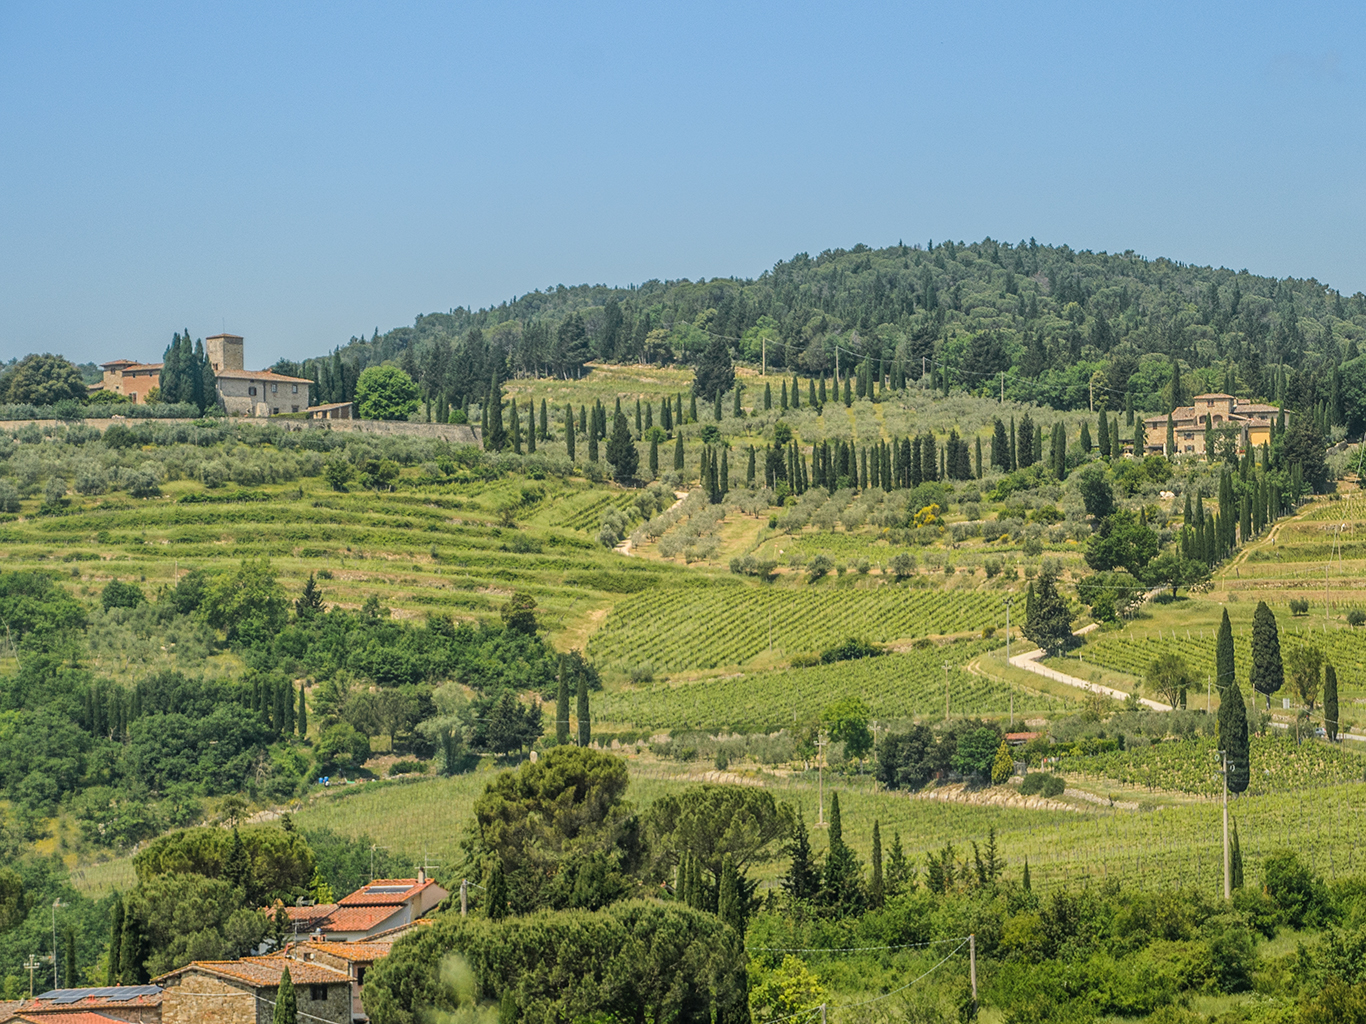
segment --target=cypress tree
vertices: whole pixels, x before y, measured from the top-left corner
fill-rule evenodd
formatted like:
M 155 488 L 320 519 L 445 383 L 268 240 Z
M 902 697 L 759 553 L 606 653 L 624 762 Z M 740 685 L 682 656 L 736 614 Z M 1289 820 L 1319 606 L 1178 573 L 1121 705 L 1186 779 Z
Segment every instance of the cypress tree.
M 696 393 L 690 394 L 689 417 L 688 422 L 697 423 L 698 419 L 696 397 Z
M 234 825 L 232 838 L 224 867 L 224 877 L 233 887 L 241 890 L 249 903 L 251 902 L 252 880 L 252 868 L 249 855 L 241 838 L 238 828 Z
M 591 742 L 591 728 L 587 672 L 578 672 L 578 679 L 577 694 L 578 746 L 587 748 Z
M 1112 458 L 1119 458 L 1122 454 L 1122 441 L 1120 436 L 1118 415 L 1111 419 L 1110 432 L 1110 454 Z
M 1125 399 L 1125 425 L 1131 427 L 1136 424 L 1132 402 L 1132 395 L 1126 392 Z
M 1021 884 L 1024 891 L 1028 892 L 1032 890 L 1028 860 L 1026 856 L 1024 863 L 1022 874 Z
M 298 1018 L 297 1002 L 295 990 L 289 968 L 286 966 L 283 972 L 278 986 L 272 1020 L 272 1024 L 297 1024 Z
M 732 414 L 734 418 L 741 418 L 743 414 L 741 403 L 741 386 L 737 383 L 733 390 L 733 407 Z
M 714 395 L 713 410 L 714 421 L 719 423 L 722 419 L 722 411 L 721 392 L 719 391 Z
M 1231 793 L 1241 793 L 1247 789 L 1250 779 L 1248 727 L 1244 699 L 1236 682 L 1221 693 L 1221 702 L 1217 717 L 1219 745 L 1228 754 L 1228 788 Z
M 797 822 L 787 846 L 787 852 L 791 860 L 789 870 L 779 884 L 793 899 L 804 900 L 814 899 L 820 890 L 820 871 L 814 861 L 807 828 L 802 813 L 799 809 Z
M 755 487 L 756 466 L 756 455 L 754 447 L 750 446 L 748 450 L 748 455 L 746 477 L 746 487 L 752 489 Z
M 728 853 L 723 856 L 718 896 L 718 915 L 723 922 L 733 928 L 737 934 L 743 938 L 745 930 L 744 900 L 741 880 L 731 855 Z
M 140 918 L 129 908 L 125 908 L 123 921 L 124 925 L 120 945 L 119 974 L 119 983 L 126 985 L 139 985 L 148 983 L 149 976 L 145 966 L 146 952 L 146 941 Z
M 1226 609 L 1224 609 L 1216 641 L 1216 662 L 1215 685 L 1222 698 L 1223 690 L 1235 684 L 1236 674 L 1234 660 L 1234 646 L 1230 620 Z
M 869 903 L 875 909 L 880 908 L 884 901 L 884 885 L 881 841 L 880 836 L 880 823 L 875 819 L 872 837 L 871 868 L 871 879 L 869 891 Z
M 1236 819 L 1232 823 L 1230 858 L 1230 886 L 1232 890 L 1242 889 L 1244 885 L 1244 870 Z
M 1084 455 L 1088 457 L 1092 448 L 1092 439 L 1088 422 L 1083 421 L 1080 431 L 1080 442 Z
M 502 862 L 500 857 L 495 856 L 491 866 L 486 887 L 487 905 L 487 915 L 490 920 L 500 920 L 506 917 L 508 913 L 508 888 Z
M 658 478 L 659 461 L 659 446 L 657 436 L 651 436 L 648 460 L 650 479 L 653 480 Z
M 1167 417 L 1167 428 L 1165 446 L 1165 453 L 1168 458 L 1172 458 L 1176 451 L 1174 427 L 1174 422 L 1170 411 Z
M 635 428 L 636 436 L 639 437 L 643 435 L 643 427 L 641 401 L 637 397 L 635 405 Z
M 124 926 L 124 905 L 121 897 L 116 892 L 112 913 L 111 931 L 105 985 L 111 987 L 119 983 L 120 952 Z
M 819 377 L 818 398 L 818 402 L 821 407 L 826 403 L 827 399 L 826 379 L 823 371 Z
M 680 427 L 684 424 L 683 407 L 681 393 L 676 393 L 673 423 L 675 428 Z
M 624 414 L 619 411 L 614 414 L 613 429 L 607 445 L 607 459 L 613 468 L 614 478 L 620 483 L 629 483 L 634 481 L 638 473 L 639 453 L 632 438 L 627 420 Z
M 589 461 L 595 463 L 599 461 L 599 452 L 598 435 L 595 422 L 594 427 L 589 433 L 589 444 L 588 455 Z
M 1009 444 L 1005 426 L 999 418 L 993 417 L 993 432 L 991 446 L 991 465 L 1004 471 L 1009 471 Z
M 540 410 L 539 429 L 540 439 L 544 441 L 549 439 L 549 432 L 548 407 L 546 399 L 542 399 Z
M 308 717 L 305 688 L 302 684 L 298 693 L 297 716 L 296 726 L 298 735 L 302 739 L 306 740 L 308 731 Z
M 780 411 L 785 412 L 788 408 L 789 403 L 787 385 L 785 378 L 782 383 L 780 399 Z
M 557 745 L 563 746 L 568 745 L 570 734 L 570 687 L 565 656 L 561 655 L 558 662 L 557 684 L 556 719 L 555 725 Z
M 526 438 L 528 454 L 535 452 L 537 447 L 537 434 L 535 416 L 535 409 L 533 401 L 529 401 L 528 405 Z
M 689 855 L 685 849 L 680 855 L 676 870 L 675 897 L 678 902 L 684 905 L 689 905 L 688 883 L 690 878 Z
M 681 432 L 676 440 L 673 466 L 674 470 L 681 473 L 685 467 L 683 440 Z
M 818 401 L 814 377 L 808 380 L 808 403 L 813 409 L 818 407 Z
M 979 435 L 975 440 L 975 477 L 980 480 L 983 476 L 982 451 L 981 439 Z
M 1337 742 L 1339 727 L 1339 704 L 1337 676 L 1335 666 L 1329 661 L 1325 666 L 1322 706 L 1326 736 L 1330 742 Z
M 847 375 L 844 380 L 844 403 L 846 407 L 851 407 L 853 399 L 851 384 L 851 378 Z
M 1252 632 L 1252 664 L 1250 680 L 1255 691 L 1262 694 L 1266 700 L 1266 707 L 1270 709 L 1270 696 L 1283 686 L 1284 674 L 1277 627 L 1274 615 L 1264 601 L 1259 601 L 1255 611 Z
M 1009 446 L 1009 452 L 1010 464 L 1008 468 L 1013 471 L 1019 468 L 1017 445 L 1017 437 L 1015 420 L 1012 415 L 1010 423 Z
M 719 490 L 721 496 L 723 497 L 729 492 L 729 479 L 728 450 L 723 448 L 720 467 Z
M 829 830 L 829 844 L 823 876 L 823 901 L 840 914 L 855 914 L 861 910 L 864 902 L 861 880 L 861 869 L 851 850 L 842 840 L 842 822 L 838 793 L 832 794 Z
M 766 382 L 764 389 L 763 407 L 766 412 L 772 409 L 772 398 L 771 385 Z
M 792 407 L 795 410 L 800 408 L 800 396 L 799 381 L 797 376 L 794 372 L 794 377 L 792 382 L 791 397 Z
M 566 409 L 564 431 L 568 458 L 571 463 L 575 460 L 576 455 L 575 450 L 575 428 L 572 407 L 567 404 Z
M 1145 430 L 1143 422 L 1141 418 L 1136 418 L 1133 422 L 1133 452 L 1136 458 L 1142 458 L 1145 453 L 1147 444 Z
M 703 883 L 701 862 L 699 858 L 689 857 L 689 880 L 688 884 L 689 906 L 700 911 L 705 911 L 709 909 L 710 895 Z
M 484 437 L 485 450 L 500 451 L 507 445 L 507 434 L 503 423 L 501 387 L 496 371 L 492 377 L 489 394 L 485 403 L 488 416 L 488 425 Z M 514 422 L 515 420 L 515 402 L 514 404 Z

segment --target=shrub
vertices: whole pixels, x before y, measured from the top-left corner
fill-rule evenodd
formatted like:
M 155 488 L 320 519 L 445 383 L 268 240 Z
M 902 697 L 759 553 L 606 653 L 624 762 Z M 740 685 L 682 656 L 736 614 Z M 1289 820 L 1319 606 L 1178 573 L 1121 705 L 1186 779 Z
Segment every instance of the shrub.
M 1292 615 L 1298 616 L 1302 616 L 1308 613 L 1309 609 L 1309 601 L 1306 599 L 1290 599 L 1289 606 Z
M 425 772 L 425 766 L 422 762 L 414 760 L 400 760 L 392 764 L 389 769 L 388 773 L 390 777 L 406 774 L 421 774 Z
M 112 608 L 133 608 L 144 602 L 145 596 L 138 586 L 115 579 L 105 586 L 101 596 L 101 604 L 106 611 Z
M 1061 776 L 1048 772 L 1031 772 L 1026 774 L 1021 784 L 1020 791 L 1022 795 L 1041 795 L 1047 797 L 1053 797 L 1061 795 L 1065 789 L 1065 783 Z
M 810 562 L 808 566 L 809 577 L 812 582 L 817 581 L 829 573 L 834 566 L 833 562 L 827 555 L 821 554 L 814 557 Z
M 1366 611 L 1359 609 L 1353 609 L 1348 612 L 1346 617 L 1349 625 L 1353 627 L 1359 627 L 1366 623 Z

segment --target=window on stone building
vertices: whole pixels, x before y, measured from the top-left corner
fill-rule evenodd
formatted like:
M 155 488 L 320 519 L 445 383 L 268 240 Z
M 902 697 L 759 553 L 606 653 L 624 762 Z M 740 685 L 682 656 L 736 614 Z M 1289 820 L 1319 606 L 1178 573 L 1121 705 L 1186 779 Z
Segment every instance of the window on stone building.
M 249 396 L 257 396 L 257 389 L 254 385 L 249 388 Z
M 300 411 L 300 407 L 297 405 L 292 405 L 291 409 L 293 413 L 297 413 Z
M 297 394 L 299 389 L 297 384 L 293 384 L 295 385 L 292 385 L 292 393 Z
M 273 383 L 271 385 L 271 393 L 278 393 L 278 385 Z
M 273 407 L 272 410 L 272 415 L 279 415 L 280 411 L 279 407 Z
M 310 985 L 310 997 L 311 1001 L 326 1001 L 328 997 L 327 985 L 316 985 Z

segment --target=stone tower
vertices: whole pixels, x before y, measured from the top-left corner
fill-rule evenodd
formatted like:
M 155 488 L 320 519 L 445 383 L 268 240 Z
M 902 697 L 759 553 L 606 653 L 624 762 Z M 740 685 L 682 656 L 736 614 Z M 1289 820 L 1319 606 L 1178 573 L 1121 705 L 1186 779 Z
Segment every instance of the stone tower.
M 225 333 L 205 338 L 206 355 L 213 371 L 217 373 L 226 370 L 244 370 L 243 337 Z

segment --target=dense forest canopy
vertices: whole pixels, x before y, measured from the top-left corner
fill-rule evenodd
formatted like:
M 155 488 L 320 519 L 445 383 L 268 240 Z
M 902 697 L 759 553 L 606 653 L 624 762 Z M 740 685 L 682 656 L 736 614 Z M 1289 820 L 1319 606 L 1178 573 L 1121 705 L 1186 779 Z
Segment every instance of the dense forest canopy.
M 737 359 L 814 375 L 844 374 L 866 359 L 894 381 L 925 379 L 936 387 L 1005 395 L 1061 408 L 1079 408 L 1105 397 L 1110 408 L 1158 410 L 1205 388 L 1307 409 L 1336 399 L 1333 370 L 1356 355 L 1366 329 L 1366 295 L 1345 296 L 1314 279 L 1279 279 L 1137 255 L 1098 253 L 1028 241 L 1013 244 L 987 239 L 971 244 L 949 242 L 830 250 L 779 262 L 756 279 L 654 280 L 626 288 L 583 285 L 534 291 L 492 308 L 419 315 L 413 325 L 354 339 L 329 355 L 278 368 L 315 377 L 325 400 L 348 398 L 362 368 L 395 360 L 417 380 L 426 396 L 453 404 L 478 400 L 494 376 L 579 375 L 587 361 L 694 362 L 717 337 L 726 340 Z M 1174 361 L 1183 369 L 1176 396 L 1170 389 Z

